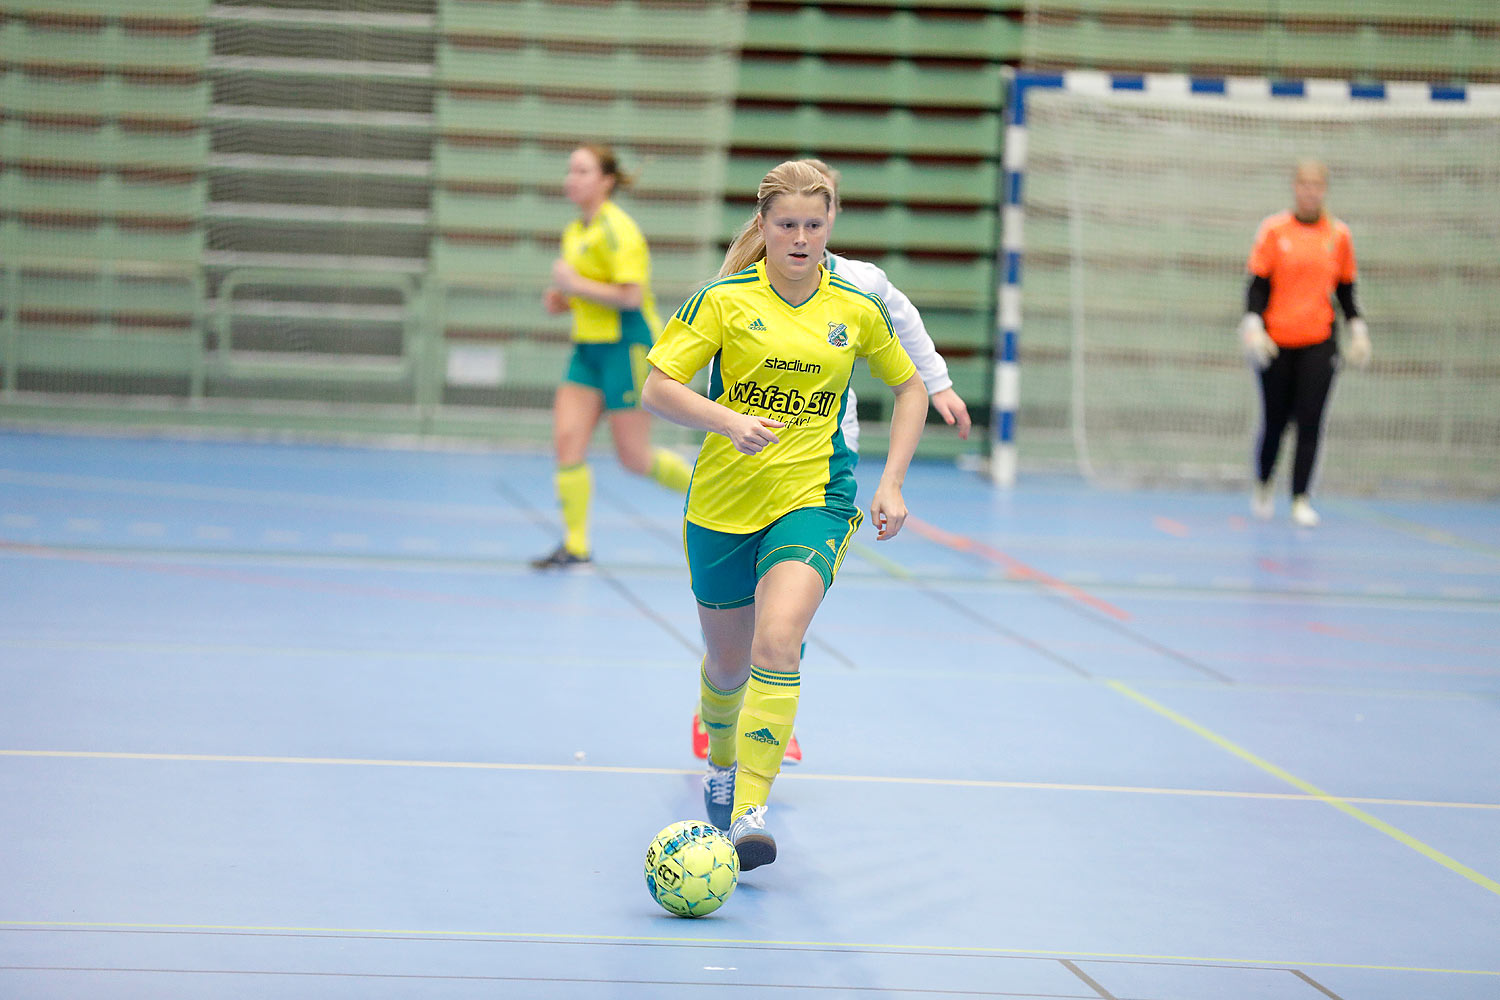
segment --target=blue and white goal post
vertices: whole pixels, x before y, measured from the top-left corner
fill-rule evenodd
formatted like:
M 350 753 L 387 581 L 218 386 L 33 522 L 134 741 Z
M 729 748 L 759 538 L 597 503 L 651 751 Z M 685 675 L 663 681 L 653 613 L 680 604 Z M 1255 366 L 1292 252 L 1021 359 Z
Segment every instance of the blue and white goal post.
M 990 474 L 1003 487 L 1016 482 L 1018 439 L 1025 442 L 1028 464 L 1072 466 L 1094 480 L 1126 482 L 1244 478 L 1256 410 L 1254 389 L 1232 334 L 1244 306 L 1247 255 L 1261 219 L 1291 207 L 1291 171 L 1303 159 L 1318 159 L 1329 167 L 1328 211 L 1348 224 L 1354 236 L 1361 310 L 1370 324 L 1376 359 L 1366 371 L 1340 374 L 1325 428 L 1326 483 L 1368 489 L 1396 476 L 1441 484 L 1484 473 L 1500 482 L 1500 253 L 1500 86 L 1270 79 L 1007 70 L 998 302 L 995 334 Z M 1019 427 L 1022 351 L 1026 353 L 1026 424 Z

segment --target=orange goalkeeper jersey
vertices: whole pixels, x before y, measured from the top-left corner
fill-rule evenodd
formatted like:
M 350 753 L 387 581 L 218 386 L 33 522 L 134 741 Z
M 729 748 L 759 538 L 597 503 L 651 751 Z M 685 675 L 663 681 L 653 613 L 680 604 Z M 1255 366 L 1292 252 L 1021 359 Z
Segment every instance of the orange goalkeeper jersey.
M 1355 281 L 1356 265 L 1350 232 L 1345 223 L 1325 214 L 1314 224 L 1299 222 L 1291 212 L 1281 212 L 1262 221 L 1248 263 L 1251 274 L 1270 280 L 1270 298 L 1264 316 L 1267 332 L 1280 347 L 1300 347 L 1322 342 L 1331 335 L 1334 316 L 1332 297 L 1337 285 Z

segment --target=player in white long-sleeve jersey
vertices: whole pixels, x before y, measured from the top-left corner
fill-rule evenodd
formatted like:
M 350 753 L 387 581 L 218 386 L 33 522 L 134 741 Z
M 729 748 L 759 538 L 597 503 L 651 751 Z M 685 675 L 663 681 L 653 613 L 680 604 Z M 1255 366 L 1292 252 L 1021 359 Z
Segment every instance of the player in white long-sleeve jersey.
M 916 367 L 928 392 L 930 403 L 947 424 L 954 427 L 961 438 L 967 440 L 971 427 L 971 419 L 964 401 L 955 390 L 945 361 L 938 352 L 915 304 L 889 280 L 883 269 L 872 263 L 825 252 L 824 267 L 864 292 L 879 296 L 884 302 L 895 333 Z M 860 432 L 856 411 L 855 392 L 850 387 L 841 429 L 848 447 L 857 453 Z M 830 218 L 830 231 L 839 206 L 838 193 L 839 173 L 819 159 L 803 160 L 825 175 L 834 187 L 834 201 Z M 695 713 L 692 726 L 694 755 L 700 759 L 708 757 L 708 731 Z M 800 744 L 794 733 L 788 742 L 784 764 L 798 764 L 802 757 Z
M 883 270 L 873 263 L 843 257 L 830 252 L 825 254 L 824 263 L 827 269 L 867 293 L 878 295 L 885 303 L 897 336 L 916 366 L 928 392 L 931 405 L 948 424 L 955 427 L 960 437 L 966 440 L 972 423 L 965 403 L 955 390 L 947 366 L 926 329 L 919 312 L 907 296 L 893 285 Z M 846 440 L 853 450 L 858 451 L 859 427 L 855 412 L 856 396 L 851 387 L 842 429 Z

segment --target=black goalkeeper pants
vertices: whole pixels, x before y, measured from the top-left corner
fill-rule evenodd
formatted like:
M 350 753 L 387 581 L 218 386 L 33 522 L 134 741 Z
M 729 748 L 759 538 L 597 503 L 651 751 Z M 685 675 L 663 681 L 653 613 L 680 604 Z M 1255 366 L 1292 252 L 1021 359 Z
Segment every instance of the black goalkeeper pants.
M 1284 431 L 1291 420 L 1295 419 L 1297 428 L 1292 487 L 1293 496 L 1308 492 L 1317 457 L 1324 414 L 1336 370 L 1337 346 L 1332 336 L 1320 343 L 1300 348 L 1282 348 L 1269 366 L 1259 373 L 1262 401 L 1262 423 L 1257 452 L 1259 481 L 1266 482 L 1272 478 Z

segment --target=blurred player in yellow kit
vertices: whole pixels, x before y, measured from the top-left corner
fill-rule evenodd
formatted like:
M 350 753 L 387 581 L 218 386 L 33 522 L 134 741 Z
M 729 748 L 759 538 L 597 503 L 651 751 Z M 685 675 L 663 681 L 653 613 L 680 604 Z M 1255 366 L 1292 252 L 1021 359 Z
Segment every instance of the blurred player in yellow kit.
M 627 181 L 612 150 L 602 145 L 583 145 L 571 153 L 563 190 L 581 214 L 564 229 L 561 256 L 553 265 L 551 285 L 544 294 L 544 306 L 551 313 L 571 312 L 573 348 L 571 363 L 554 399 L 554 445 L 557 469 L 555 482 L 565 529 L 564 541 L 552 552 L 531 562 L 535 569 L 556 569 L 589 563 L 591 556 L 588 520 L 593 476 L 586 460 L 588 444 L 602 416 L 607 415 L 618 458 L 625 469 L 680 492 L 686 491 L 690 468 L 673 452 L 649 445 L 650 416 L 639 407 L 640 390 L 647 371 L 646 354 L 661 326 L 650 287 L 650 260 L 647 244 L 637 224 L 610 199 Z

